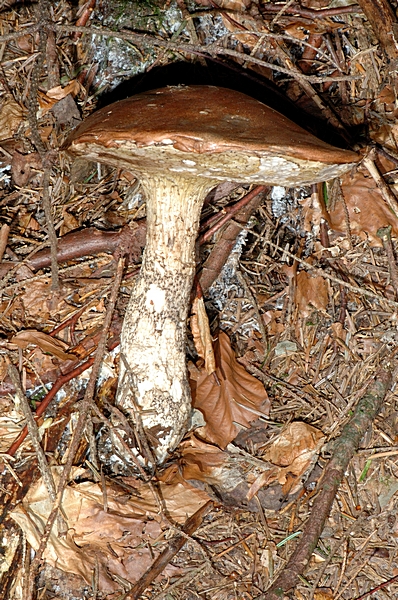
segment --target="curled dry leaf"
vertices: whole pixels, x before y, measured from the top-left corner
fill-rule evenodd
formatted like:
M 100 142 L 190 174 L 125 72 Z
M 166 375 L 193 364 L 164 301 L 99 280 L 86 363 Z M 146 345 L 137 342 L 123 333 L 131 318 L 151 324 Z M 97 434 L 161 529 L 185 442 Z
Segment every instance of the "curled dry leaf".
M 291 467 L 296 460 L 307 454 L 319 449 L 324 440 L 324 436 L 322 432 L 314 427 L 303 422 L 293 422 L 281 433 L 266 452 L 264 459 L 275 465 L 283 467 Z
M 204 359 L 206 372 L 210 375 L 216 370 L 215 358 L 213 348 L 212 338 L 208 319 L 204 302 L 203 297 L 196 297 L 193 302 L 192 306 L 191 329 L 196 350 L 199 356 Z
M 15 344 L 20 348 L 24 349 L 30 344 L 38 346 L 45 352 L 57 357 L 62 360 L 73 360 L 77 357 L 73 354 L 65 352 L 68 348 L 67 344 L 45 333 L 35 330 L 26 330 L 18 333 L 11 339 L 11 343 Z
M 15 134 L 19 127 L 23 118 L 23 111 L 19 104 L 12 98 L 8 98 L 3 104 L 0 109 L 0 141 L 10 138 Z
M 10 393 L 7 398 L 4 396 L 0 398 L 0 453 L 6 453 L 9 448 L 15 439 L 21 432 L 25 423 L 23 414 L 19 409 L 16 402 L 12 399 Z
M 251 422 L 261 416 L 266 418 L 269 413 L 270 405 L 267 393 L 262 384 L 245 370 L 237 361 L 231 346 L 229 338 L 224 332 L 220 332 L 218 339 L 214 345 L 217 366 L 216 371 L 218 382 L 213 375 L 209 376 L 204 368 L 194 375 L 195 379 L 191 379 L 193 406 L 202 412 L 206 422 L 206 426 L 200 430 L 200 436 L 224 449 L 235 437 L 239 431 L 236 423 L 248 428 Z
M 42 114 L 45 114 L 53 108 L 56 103 L 65 98 L 70 94 L 72 97 L 77 95 L 80 90 L 80 83 L 76 80 L 71 80 L 65 87 L 57 86 L 47 91 L 47 93 L 39 93 L 38 98 L 40 107 Z
M 54 526 L 44 554 L 45 561 L 61 570 L 79 575 L 90 585 L 93 571 L 98 567 L 99 591 L 104 592 L 116 591 L 120 587 L 116 581 L 118 576 L 133 583 L 149 568 L 157 554 L 156 548 L 148 548 L 162 533 L 162 525 L 157 503 L 149 486 L 132 478 L 126 478 L 125 482 L 137 491 L 135 496 L 116 485 L 107 485 L 106 496 L 108 511 L 104 510 L 104 495 L 101 486 L 88 481 L 67 486 L 63 498 L 62 506 L 68 527 L 66 536 L 58 536 L 57 523 Z M 21 527 L 33 549 L 38 549 L 43 529 L 52 507 L 44 484 L 41 479 L 29 490 L 22 503 L 12 511 L 11 516 Z M 159 482 L 159 493 L 169 517 L 177 522 L 182 523 L 208 501 L 209 497 L 203 492 L 186 485 L 177 484 L 169 485 Z M 60 472 L 59 467 L 52 467 L 52 473 L 57 486 Z M 164 574 L 170 576 L 181 571 L 169 565 Z M 73 477 L 78 476 L 84 470 L 74 469 Z
M 217 447 L 201 440 L 193 433 L 182 442 L 179 447 L 180 459 L 179 464 L 182 476 L 184 480 L 193 480 L 204 481 L 210 484 L 218 482 L 219 472 L 227 463 L 228 455 Z
M 61 85 L 55 87 L 48 90 L 46 94 L 48 97 L 58 101 L 70 94 L 74 96 L 78 94 L 80 90 L 80 83 L 75 79 L 69 82 L 65 87 L 59 86 Z
M 276 438 L 263 457 L 264 460 L 271 464 L 271 468 L 261 473 L 252 484 L 246 498 L 250 500 L 258 491 L 262 487 L 276 481 L 280 482 L 284 494 L 293 494 L 299 489 L 317 459 L 321 447 L 324 441 L 324 436 L 321 431 L 303 422 L 293 422 Z
M 347 208 L 351 233 L 369 241 L 372 246 L 382 246 L 382 242 L 376 235 L 378 229 L 385 226 L 391 225 L 394 236 L 398 236 L 398 217 L 394 215 L 383 199 L 381 193 L 373 179 L 369 176 L 365 176 L 364 172 L 359 169 L 353 174 L 347 174 L 342 177 L 342 190 Z M 328 210 L 328 218 L 331 228 L 342 233 L 347 231 L 345 208 L 342 202 L 336 202 L 336 204 L 332 209 Z

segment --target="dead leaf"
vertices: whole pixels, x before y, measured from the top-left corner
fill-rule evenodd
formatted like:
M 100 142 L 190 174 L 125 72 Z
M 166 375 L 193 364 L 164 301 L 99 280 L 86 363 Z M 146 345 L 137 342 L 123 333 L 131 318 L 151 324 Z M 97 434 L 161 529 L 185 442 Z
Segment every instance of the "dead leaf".
M 78 94 L 80 90 L 80 83 L 76 80 L 71 80 L 65 87 L 57 86 L 51 89 L 45 93 L 39 91 L 38 95 L 38 99 L 40 108 L 42 115 L 46 114 L 49 111 L 59 102 L 68 96 L 71 95 L 72 98 Z
M 342 190 L 347 208 L 351 233 L 369 241 L 372 246 L 382 246 L 381 240 L 377 237 L 376 233 L 379 228 L 391 225 L 394 236 L 398 236 L 398 217 L 394 215 L 383 199 L 379 190 L 372 177 L 366 176 L 359 168 L 353 175 L 347 174 L 342 177 Z M 331 228 L 342 233 L 347 231 L 345 208 L 342 202 L 337 202 L 332 210 L 328 210 L 329 220 Z
M 78 94 L 80 90 L 80 83 L 76 79 L 72 79 L 65 87 L 60 86 L 60 85 L 53 88 L 47 91 L 46 95 L 50 98 L 58 101 L 70 94 L 74 96 Z
M 182 476 L 184 480 L 194 480 L 203 481 L 209 484 L 217 483 L 220 469 L 225 465 L 228 459 L 228 455 L 217 447 L 206 442 L 198 438 L 195 433 L 191 433 L 187 439 L 183 440 L 179 446 L 179 450 L 181 458 L 179 462 Z
M 26 186 L 31 179 L 39 174 L 38 172 L 42 169 L 42 161 L 40 155 L 35 152 L 25 155 L 15 151 L 11 161 L 11 171 L 13 180 L 16 185 L 21 187 Z
M 312 312 L 314 308 L 325 313 L 329 302 L 328 285 L 325 279 L 320 276 L 312 276 L 305 271 L 301 271 L 297 274 L 296 283 L 296 289 L 295 300 L 299 313 L 302 318 L 306 318 Z
M 72 360 L 77 357 L 73 354 L 64 351 L 69 348 L 67 344 L 45 333 L 35 330 L 26 330 L 17 333 L 11 340 L 12 343 L 23 349 L 27 348 L 29 344 L 34 344 L 46 352 L 63 360 Z
M 104 511 L 104 496 L 101 486 L 87 481 L 67 486 L 63 497 L 62 508 L 67 521 L 68 529 L 66 536 L 58 536 L 57 523 L 54 526 L 44 554 L 46 562 L 64 571 L 82 576 L 90 586 L 95 567 L 99 572 L 99 587 L 101 592 L 110 592 L 118 589 L 117 576 L 134 583 L 149 567 L 158 553 L 157 547 L 148 548 L 162 533 L 162 525 L 157 503 L 150 488 L 143 482 L 128 477 L 125 481 L 133 490 L 128 493 L 116 484 L 107 486 L 106 492 L 108 510 Z M 25 533 L 32 548 L 38 549 L 44 525 L 52 508 L 44 482 L 40 480 L 30 488 L 21 504 L 10 514 Z M 206 493 L 187 485 L 176 484 L 170 485 L 159 482 L 159 493 L 169 517 L 181 524 L 210 499 Z M 181 570 L 169 565 L 164 572 L 169 576 L 177 574 Z M 52 473 L 57 486 L 61 471 L 59 467 L 52 467 Z M 73 477 L 83 473 L 83 469 L 74 468 Z
M 205 360 L 205 367 L 206 371 L 210 376 L 216 369 L 215 359 L 211 333 L 203 297 L 195 297 L 192 306 L 191 329 L 196 350 L 199 356 Z
M 303 422 L 293 422 L 280 434 L 267 451 L 263 458 L 278 466 L 287 467 L 291 467 L 294 462 L 302 456 L 317 449 L 321 440 L 323 442 L 324 436 L 322 432 L 314 427 Z
M 202 412 L 206 422 L 206 426 L 200 429 L 200 436 L 212 443 L 224 448 L 235 438 L 239 431 L 235 423 L 239 423 L 245 427 L 250 427 L 250 422 L 261 416 L 266 417 L 269 413 L 270 404 L 267 393 L 262 384 L 245 370 L 237 361 L 228 337 L 224 332 L 220 332 L 218 340 L 214 345 L 217 362 L 216 372 L 219 384 L 218 385 L 214 376 L 209 376 L 203 367 L 200 371 L 196 380 L 191 379 L 193 406 Z
M 247 499 L 251 500 L 261 487 L 268 486 L 276 480 L 282 485 L 282 491 L 284 495 L 293 494 L 301 488 L 303 481 L 317 459 L 321 447 L 324 441 L 324 436 L 321 431 L 303 422 L 293 422 L 276 438 L 263 457 L 265 470 L 253 481 L 247 495 Z M 266 462 L 270 463 L 268 467 Z
M 3 104 L 0 109 L 0 141 L 10 138 L 15 134 L 19 127 L 23 119 L 23 111 L 19 104 L 12 98 L 10 96 Z
M 333 600 L 334 596 L 333 591 L 329 588 L 319 588 L 315 591 L 314 596 L 314 600 Z
M 20 434 L 24 426 L 25 422 L 23 413 L 19 411 L 19 408 L 16 404 L 13 399 L 5 397 L 1 397 L 0 408 L 0 453 L 6 453 L 11 445 Z

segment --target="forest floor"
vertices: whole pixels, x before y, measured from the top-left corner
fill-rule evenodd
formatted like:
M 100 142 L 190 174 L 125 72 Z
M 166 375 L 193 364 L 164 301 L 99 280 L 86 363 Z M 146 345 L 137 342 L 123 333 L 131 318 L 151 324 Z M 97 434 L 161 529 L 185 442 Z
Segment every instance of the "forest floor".
M 84 2 L 0 0 L 0 600 L 101 599 L 242 599 L 353 600 L 398 598 L 397 517 L 398 465 L 398 408 L 395 387 L 398 341 L 398 289 L 397 110 L 398 28 L 396 0 L 307 0 L 282 2 L 249 0 L 108 0 Z M 138 182 L 130 172 L 70 157 L 62 147 L 73 128 L 102 105 L 146 89 L 184 83 L 232 86 L 267 103 L 329 143 L 358 152 L 362 160 L 339 180 L 300 188 L 259 188 L 224 182 L 207 196 L 202 214 L 198 274 L 211 333 L 205 351 L 215 348 L 217 377 L 208 374 L 200 357 L 199 293 L 193 303 L 186 351 L 197 424 L 156 474 L 134 467 L 134 454 L 124 441 L 134 434 L 115 404 L 119 359 L 119 338 L 129 295 L 138 274 L 145 241 L 146 207 Z

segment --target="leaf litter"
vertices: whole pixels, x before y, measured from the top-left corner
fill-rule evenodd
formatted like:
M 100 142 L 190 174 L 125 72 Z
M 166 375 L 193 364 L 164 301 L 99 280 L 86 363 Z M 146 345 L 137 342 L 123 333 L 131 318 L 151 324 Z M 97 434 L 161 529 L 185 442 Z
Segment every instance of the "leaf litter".
M 261 597 L 285 564 L 311 515 L 314 489 L 327 469 L 327 457 L 385 356 L 394 357 L 397 340 L 393 279 L 392 262 L 376 232 L 390 225 L 394 253 L 397 222 L 386 192 L 363 166 L 343 178 L 340 188 L 329 184 L 312 190 L 277 190 L 286 201 L 280 215 L 273 212 L 268 197 L 250 221 L 227 268 L 205 299 L 210 324 L 201 305 L 201 321 L 190 347 L 196 425 L 151 488 L 126 472 L 132 467 L 118 456 L 121 472 L 115 472 L 115 446 L 100 463 L 100 431 L 105 418 L 110 434 L 117 354 L 110 348 L 97 389 L 97 406 L 104 419 L 93 413 L 77 460 L 86 470 L 66 487 L 63 508 L 69 527 L 66 538 L 52 536 L 46 560 L 65 598 L 76 592 L 83 598 L 92 586 L 101 597 L 108 590 L 126 590 L 152 563 L 179 525 L 210 497 L 216 506 L 167 569 L 145 592 L 148 599 L 164 592 L 175 598 L 213 597 L 219 599 Z M 50 506 L 28 435 L 11 457 L 8 452 L 26 424 L 9 380 L 3 355 L 6 351 L 18 368 L 38 424 L 43 447 L 59 471 L 67 453 L 92 356 L 98 342 L 114 270 L 114 247 L 102 254 L 70 256 L 61 266 L 62 289 L 53 292 L 47 270 L 32 271 L 28 257 L 46 249 L 47 229 L 40 202 L 42 163 L 29 141 L 27 80 L 31 77 L 37 40 L 32 34 L 6 44 L 1 58 L 5 76 L 0 115 L 3 130 L 0 187 L 0 219 L 10 227 L 3 260 L 7 270 L 1 283 L 0 401 L 1 505 L 18 517 L 32 549 L 36 547 Z M 388 62 L 368 19 L 351 4 L 307 0 L 299 5 L 267 3 L 262 14 L 256 2 L 205 1 L 187 7 L 199 11 L 194 20 L 203 52 L 207 40 L 222 39 L 223 47 L 239 53 L 235 63 L 276 83 L 287 97 L 312 116 L 333 122 L 321 97 L 326 96 L 339 120 L 334 129 L 362 127 L 378 145 L 374 162 L 389 189 L 395 192 L 396 138 L 394 83 L 383 84 Z M 295 598 L 356 598 L 379 585 L 393 597 L 395 576 L 397 412 L 393 391 L 350 463 L 315 551 L 293 593 Z M 54 223 L 63 234 L 85 227 L 122 226 L 145 215 L 145 206 L 132 206 L 131 176 L 89 164 L 71 168 L 63 156 L 50 174 Z M 76 45 L 82 72 L 71 72 L 71 39 L 60 30 L 57 38 L 62 77 L 46 82 L 44 69 L 38 96 L 39 134 L 56 151 L 74 118 L 94 111 L 102 77 L 107 86 L 128 75 L 130 67 L 105 54 L 83 36 Z M 6 559 L 1 568 L 1 586 L 12 600 L 20 598 L 25 583 L 19 530 L 6 518 L 2 542 Z M 122 316 L 137 269 L 142 246 L 138 242 L 122 288 L 109 339 L 117 343 Z M 1 13 L 4 33 L 28 26 L 36 18 L 30 6 L 16 6 Z M 161 35 L 172 35 L 182 46 L 191 40 L 192 30 L 174 22 L 181 10 L 173 4 Z M 149 2 L 127 26 L 132 30 L 155 30 L 162 26 Z M 160 59 L 152 48 L 119 42 L 135 60 L 134 70 Z M 69 4 L 59 1 L 52 6 L 54 23 L 76 22 Z M 94 24 L 112 23 L 113 6 L 93 9 Z M 206 204 L 204 221 L 231 201 L 222 195 Z M 288 62 L 317 79 L 310 91 Z M 48 598 L 45 567 L 36 580 L 41 597 Z M 50 387 L 62 379 L 65 383 L 42 413 Z M 62 571 L 84 576 L 66 591 Z M 54 108 L 68 98 L 67 119 L 60 117 Z M 339 284 L 312 271 L 313 267 L 336 277 Z M 202 364 L 214 348 L 214 364 Z M 334 16 L 323 16 L 322 10 L 341 10 Z M 375 297 L 361 295 L 357 289 L 371 290 Z M 217 248 L 222 231 L 210 243 Z M 277 67 L 290 69 L 291 78 Z M 289 254 L 304 260 L 300 265 Z

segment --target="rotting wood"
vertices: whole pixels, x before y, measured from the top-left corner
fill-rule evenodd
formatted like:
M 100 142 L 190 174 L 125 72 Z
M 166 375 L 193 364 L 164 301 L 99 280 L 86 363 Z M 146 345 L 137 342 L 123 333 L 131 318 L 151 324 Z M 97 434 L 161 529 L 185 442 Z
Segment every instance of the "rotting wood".
M 361 440 L 379 412 L 393 381 L 391 365 L 387 361 L 379 370 L 363 397 L 359 401 L 352 417 L 342 430 L 340 437 L 336 441 L 331 459 L 325 468 L 321 480 L 318 485 L 318 494 L 314 501 L 311 512 L 296 548 L 280 574 L 267 592 L 256 597 L 256 600 L 281 600 L 284 593 L 295 587 L 298 582 L 299 576 L 303 574 L 316 547 L 335 498 L 336 493 L 342 481 L 348 465 L 358 447 Z

